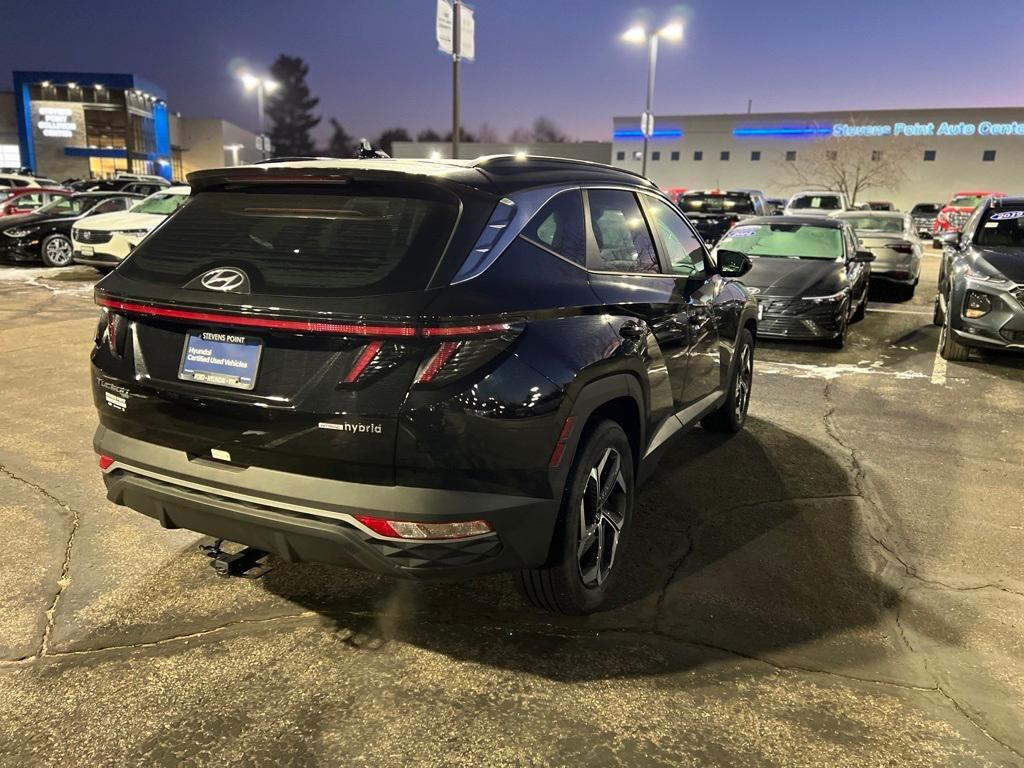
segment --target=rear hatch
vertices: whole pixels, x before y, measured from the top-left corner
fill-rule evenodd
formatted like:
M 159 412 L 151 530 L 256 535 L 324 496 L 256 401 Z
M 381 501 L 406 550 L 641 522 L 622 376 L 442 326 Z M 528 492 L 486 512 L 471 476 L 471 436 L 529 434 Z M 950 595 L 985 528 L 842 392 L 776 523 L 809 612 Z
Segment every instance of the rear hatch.
M 102 422 L 111 429 L 202 457 L 341 479 L 378 483 L 393 483 L 397 417 L 410 388 L 444 341 L 423 332 L 423 315 L 484 226 L 495 201 L 477 190 L 405 177 L 399 182 L 355 178 L 332 184 L 235 184 L 203 189 L 138 246 L 131 256 L 98 286 L 97 299 L 109 315 L 93 360 L 98 369 L 96 396 Z M 128 383 L 127 393 L 108 394 L 121 383 Z

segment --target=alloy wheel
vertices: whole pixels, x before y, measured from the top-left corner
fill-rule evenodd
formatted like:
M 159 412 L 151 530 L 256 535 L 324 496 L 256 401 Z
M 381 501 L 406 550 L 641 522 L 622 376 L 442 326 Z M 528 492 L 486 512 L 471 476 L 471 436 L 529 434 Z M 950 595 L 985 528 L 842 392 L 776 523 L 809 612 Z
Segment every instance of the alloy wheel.
M 70 263 L 72 258 L 72 248 L 70 242 L 63 238 L 58 237 L 50 240 L 46 245 L 46 254 L 50 263 L 56 266 L 64 266 Z
M 753 371 L 753 358 L 751 346 L 744 346 L 740 354 L 736 378 L 734 404 L 737 422 L 742 422 L 745 417 L 749 403 Z
M 591 469 L 580 502 L 577 553 L 578 570 L 583 584 L 588 587 L 600 586 L 607 578 L 614 564 L 625 519 L 627 499 L 627 487 L 622 471 L 622 458 L 617 449 L 609 447 Z

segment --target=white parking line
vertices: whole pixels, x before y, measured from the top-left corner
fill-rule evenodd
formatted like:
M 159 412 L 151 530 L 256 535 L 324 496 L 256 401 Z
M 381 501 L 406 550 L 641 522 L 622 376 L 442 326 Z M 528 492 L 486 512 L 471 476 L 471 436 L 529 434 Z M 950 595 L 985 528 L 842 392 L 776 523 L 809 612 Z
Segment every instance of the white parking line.
M 923 311 L 904 309 L 894 309 L 884 308 L 868 307 L 866 311 L 870 312 L 900 314 L 927 316 L 931 316 L 932 312 L 927 310 Z

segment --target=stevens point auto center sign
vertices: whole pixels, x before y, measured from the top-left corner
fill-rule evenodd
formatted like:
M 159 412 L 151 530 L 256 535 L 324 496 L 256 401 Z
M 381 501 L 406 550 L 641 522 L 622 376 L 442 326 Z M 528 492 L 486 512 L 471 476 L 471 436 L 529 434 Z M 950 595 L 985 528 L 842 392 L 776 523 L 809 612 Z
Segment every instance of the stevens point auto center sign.
M 856 137 L 874 137 L 897 136 L 915 137 L 944 136 L 952 137 L 961 136 L 1024 136 L 1024 122 L 997 123 L 989 121 L 981 121 L 977 123 L 944 121 L 937 124 L 933 122 L 924 123 L 920 122 L 908 123 L 898 122 L 890 124 L 864 125 L 837 123 L 832 126 L 831 135 L 839 138 Z

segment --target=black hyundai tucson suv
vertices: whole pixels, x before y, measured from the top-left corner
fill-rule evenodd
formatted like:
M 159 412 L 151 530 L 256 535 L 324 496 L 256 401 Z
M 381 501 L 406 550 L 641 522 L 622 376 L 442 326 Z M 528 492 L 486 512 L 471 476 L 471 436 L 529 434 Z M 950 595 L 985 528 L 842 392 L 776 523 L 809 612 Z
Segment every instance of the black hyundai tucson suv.
M 462 577 L 498 570 L 517 570 L 527 598 L 542 608 L 573 614 L 595 610 L 618 575 L 632 524 L 635 490 L 670 438 L 699 421 L 710 430 L 736 432 L 744 424 L 751 387 L 757 306 L 735 280 L 751 265 L 741 253 L 716 262 L 674 205 L 644 178 L 606 166 L 567 160 L 497 156 L 473 161 L 306 161 L 191 173 L 192 197 L 96 287 L 102 313 L 92 355 L 93 392 L 100 419 L 94 442 L 110 499 L 157 519 L 166 528 L 185 528 L 270 551 L 288 560 L 321 561 L 413 578 Z

